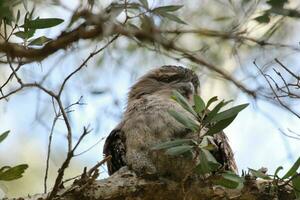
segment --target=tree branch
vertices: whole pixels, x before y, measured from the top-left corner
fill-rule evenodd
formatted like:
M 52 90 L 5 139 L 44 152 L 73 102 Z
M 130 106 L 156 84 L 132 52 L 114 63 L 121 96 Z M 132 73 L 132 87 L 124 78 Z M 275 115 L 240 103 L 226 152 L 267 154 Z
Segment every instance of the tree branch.
M 55 199 L 60 200 L 90 199 L 97 200 L 116 200 L 120 199 L 141 200 L 154 200 L 159 199 L 170 200 L 179 199 L 200 200 L 204 200 L 208 199 L 215 200 L 233 199 L 237 200 L 266 200 L 277 199 L 281 200 L 286 199 L 294 199 L 295 197 L 292 189 L 288 186 L 282 186 L 275 192 L 271 192 L 270 181 L 254 180 L 252 179 L 246 180 L 245 185 L 243 189 L 227 189 L 220 186 L 216 186 L 211 183 L 211 180 L 215 177 L 210 177 L 209 179 L 198 181 L 191 180 L 184 185 L 185 189 L 183 192 L 181 183 L 166 179 L 146 179 L 139 177 L 133 172 L 124 167 L 109 178 L 90 182 L 88 180 L 84 183 L 77 180 L 70 186 L 64 189 L 61 189 Z M 44 194 L 24 198 L 24 200 L 39 200 L 43 199 L 47 196 Z

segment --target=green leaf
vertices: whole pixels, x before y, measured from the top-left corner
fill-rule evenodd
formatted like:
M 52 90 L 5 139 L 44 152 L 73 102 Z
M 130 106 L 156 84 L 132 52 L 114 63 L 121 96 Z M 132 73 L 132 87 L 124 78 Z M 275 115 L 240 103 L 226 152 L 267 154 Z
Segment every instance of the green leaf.
M 227 119 L 237 115 L 239 112 L 246 108 L 249 104 L 243 104 L 236 106 L 229 109 L 225 111 L 219 113 L 212 118 L 211 122 L 219 122 L 219 121 Z
M 158 7 L 152 10 L 152 11 L 160 14 L 162 13 L 169 12 L 173 12 L 178 10 L 184 6 L 182 5 L 170 5 L 168 6 L 164 6 Z
M 299 169 L 300 163 L 300 156 L 297 160 L 289 170 L 282 178 L 283 179 L 285 179 L 295 175 L 296 174 L 298 169 Z
M 209 128 L 209 129 L 206 134 L 209 135 L 213 135 L 213 134 L 221 132 L 221 131 L 231 124 L 234 119 L 235 119 L 237 115 L 234 116 L 220 121 L 218 121 L 213 127 Z
M 234 189 L 238 187 L 239 185 L 239 183 L 238 182 L 223 178 L 218 180 L 213 181 L 215 185 L 220 185 L 226 188 Z
M 175 15 L 170 13 L 161 13 L 158 15 L 164 16 L 162 17 L 168 18 L 168 19 L 176 22 L 182 24 L 188 24 Z
M 298 18 L 300 17 L 300 12 L 296 10 L 291 9 L 277 8 L 273 8 L 269 10 L 269 12 L 275 14 L 285 16 L 291 17 Z
M 182 124 L 187 128 L 193 131 L 194 132 L 196 132 L 199 128 L 199 124 L 196 123 L 196 121 L 187 117 L 186 117 L 180 113 L 177 112 L 173 110 L 170 110 L 168 111 L 170 115 L 176 119 L 176 120 Z
M 209 100 L 207 103 L 206 108 L 207 109 L 208 109 L 210 105 L 214 102 L 218 100 L 218 98 L 219 97 L 215 96 L 210 99 Z
M 44 19 L 27 20 L 25 24 L 23 26 L 30 29 L 43 29 L 53 27 L 60 24 L 65 21 L 63 19 L 55 18 L 42 18 Z
M 212 20 L 219 22 L 220 22 L 232 19 L 234 17 L 230 16 L 225 16 L 221 17 L 217 17 Z
M 2 168 L 0 172 L 0 180 L 7 181 L 9 181 L 17 179 L 22 177 L 22 175 L 24 172 L 28 167 L 28 165 L 26 164 L 20 164 L 22 165 L 18 165 L 14 167 L 5 167 L 4 169 Z
M 205 157 L 207 160 L 207 161 L 220 165 L 216 160 L 214 157 L 208 150 L 204 149 L 200 149 L 200 152 L 201 150 L 203 154 L 204 152 Z
M 32 37 L 34 35 L 35 31 L 34 29 L 30 29 L 28 30 L 27 28 L 27 31 L 19 31 L 13 34 L 16 36 L 23 39 L 24 40 L 28 39 Z
M 268 13 L 266 13 L 258 17 L 257 17 L 253 19 L 260 23 L 269 23 L 270 22 L 270 18 Z
M 192 144 L 194 141 L 191 139 L 175 139 L 177 140 L 165 142 L 154 146 L 155 147 L 150 148 L 153 150 L 158 150 L 165 149 L 181 145 L 186 144 Z
M 288 0 L 268 0 L 266 3 L 270 5 L 272 7 L 281 8 L 285 5 L 284 4 L 288 2 Z
M 221 165 L 222 164 L 218 163 L 211 153 L 208 150 L 204 149 L 201 148 L 199 154 L 200 162 L 195 169 L 197 173 L 203 175 L 217 170 Z
M 205 108 L 205 103 L 201 97 L 197 95 L 194 95 L 195 110 L 198 115 L 202 114 L 201 113 Z
M 140 0 L 138 1 L 142 4 L 144 8 L 148 9 L 149 8 L 148 1 L 146 0 Z
M 48 38 L 44 36 L 40 36 L 42 37 L 39 37 L 35 39 L 34 39 L 28 44 L 31 45 L 42 46 L 44 44 L 52 40 L 53 39 Z
M 215 106 L 207 115 L 204 120 L 204 123 L 208 123 L 212 122 L 212 120 L 211 122 L 212 118 L 214 118 L 222 107 L 223 107 L 227 104 L 231 102 L 231 101 L 224 102 L 224 100 L 222 101 Z
M 205 155 L 201 149 L 199 156 L 200 160 L 200 162 L 196 167 L 196 169 L 195 169 L 198 174 L 203 175 L 207 174 L 208 173 L 212 172 L 212 170 L 210 169 L 208 161 L 206 157 L 205 156 Z
M 0 135 L 0 143 L 7 137 L 10 131 L 8 131 L 10 130 L 6 131 Z
M 16 25 L 19 21 L 20 17 L 20 10 L 18 10 L 16 20 L 15 24 L 16 22 Z
M 227 172 L 222 174 L 222 178 L 215 181 L 213 182 L 217 185 L 220 185 L 226 188 L 234 189 L 238 188 L 242 188 L 243 186 L 244 179 L 239 176 L 238 175 L 231 172 Z
M 0 168 L 0 173 L 4 172 L 4 170 L 11 168 L 10 166 L 4 166 Z
M 300 198 L 300 174 L 297 174 L 297 176 L 296 174 L 294 178 L 293 176 L 292 183 L 293 187 L 295 194 L 295 195 L 297 199 Z
M 187 100 L 177 91 L 172 91 L 172 95 L 171 98 L 175 100 L 177 102 L 186 110 L 192 114 L 196 117 L 197 117 L 197 114 Z
M 256 170 L 249 168 L 249 172 L 254 176 L 265 180 L 271 180 L 271 177 L 266 174 L 265 174 L 262 172 L 258 170 Z
M 189 151 L 193 149 L 193 146 L 189 145 L 181 145 L 183 146 L 178 146 L 169 148 L 166 152 L 166 154 L 173 156 L 175 156 L 180 155 Z
M 13 20 L 14 19 L 13 14 L 13 10 L 11 6 L 10 6 L 8 1 L 6 1 L 6 2 L 2 0 L 1 2 L 0 0 L 0 22 L 1 24 L 1 20 L 5 20 L 5 21 L 7 25 L 11 25 L 11 23 Z
M 283 169 L 282 165 L 281 167 L 280 165 L 275 171 L 274 175 L 274 179 L 275 177 L 279 177 L 278 176 L 279 171 Z
M 27 34 L 23 31 L 19 31 L 15 33 L 14 34 L 14 35 L 20 38 L 25 39 L 27 38 Z
M 205 149 L 209 151 L 211 151 L 215 149 L 217 145 L 215 144 L 214 139 L 212 136 L 205 135 L 202 140 L 200 144 L 199 145 L 200 148 Z

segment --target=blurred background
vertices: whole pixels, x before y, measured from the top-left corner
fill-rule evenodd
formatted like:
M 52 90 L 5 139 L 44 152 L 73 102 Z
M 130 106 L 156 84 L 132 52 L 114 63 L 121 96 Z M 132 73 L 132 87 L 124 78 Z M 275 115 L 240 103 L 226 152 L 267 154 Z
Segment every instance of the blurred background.
M 82 142 L 76 152 L 75 156 L 66 172 L 66 179 L 81 174 L 85 166 L 91 167 L 103 158 L 102 149 L 105 138 L 118 123 L 126 106 L 127 94 L 131 86 L 138 78 L 149 70 L 164 65 L 180 65 L 194 69 L 199 76 L 201 85 L 201 96 L 206 100 L 213 96 L 217 96 L 221 99 L 234 100 L 231 105 L 246 103 L 251 103 L 225 131 L 229 138 L 240 172 L 249 168 L 258 169 L 265 166 L 270 174 L 279 166 L 284 166 L 284 173 L 299 156 L 300 148 L 299 134 L 300 130 L 299 117 L 281 105 L 274 96 L 264 76 L 262 76 L 260 70 L 272 77 L 277 82 L 281 82 L 281 77 L 276 74 L 276 70 L 287 76 L 286 81 L 293 81 L 289 74 L 274 60 L 276 58 L 296 74 L 299 74 L 299 18 L 288 14 L 272 13 L 267 16 L 265 11 L 275 6 L 266 1 L 252 0 L 206 0 L 192 1 L 166 0 L 162 1 L 148 0 L 149 8 L 171 5 L 184 5 L 173 13 L 187 24 L 182 24 L 170 19 L 149 15 L 156 26 L 163 30 L 203 30 L 207 33 L 165 35 L 166 39 L 172 39 L 179 46 L 194 54 L 200 54 L 203 59 L 225 71 L 248 88 L 255 91 L 258 97 L 254 98 L 242 91 L 229 81 L 205 67 L 194 63 L 179 54 L 167 51 L 156 45 L 122 36 L 90 60 L 87 65 L 68 82 L 61 98 L 65 106 L 76 103 L 68 114 L 73 132 L 75 142 L 82 132 L 84 126 L 90 126 L 93 130 Z M 55 115 L 51 98 L 38 90 L 29 88 L 0 101 L 0 133 L 10 129 L 10 135 L 0 146 L 0 166 L 27 163 L 29 167 L 23 178 L 9 182 L 0 182 L 0 189 L 9 197 L 38 193 L 42 193 L 46 162 L 48 139 Z M 61 50 L 40 62 L 25 64 L 18 72 L 25 82 L 34 82 L 43 80 L 43 86 L 53 90 L 57 89 L 68 74 L 78 67 L 91 52 L 105 45 L 110 38 L 96 38 L 92 40 L 81 40 L 65 50 Z M 55 38 L 64 30 L 69 29 L 68 25 L 75 10 L 93 5 L 93 12 L 106 12 L 113 1 L 68 1 L 48 0 L 50 1 L 30 1 L 22 2 L 14 7 L 14 11 L 20 10 L 22 17 L 35 6 L 34 16 L 42 18 L 53 17 L 64 19 L 62 24 L 53 28 L 37 30 L 35 36 L 45 35 L 50 38 Z M 67 147 L 66 128 L 62 120 L 58 120 L 54 130 L 49 173 L 48 187 L 52 188 L 58 169 L 66 156 Z M 286 98 L 283 103 L 296 113 L 300 111 L 298 98 Z M 3 63 L 0 66 L 0 84 L 4 83 L 11 72 L 7 64 Z M 273 1 L 285 3 L 283 9 L 297 10 L 300 1 Z M 12 80 L 3 90 L 5 94 L 17 87 L 17 80 Z M 123 10 L 116 15 L 116 20 L 122 24 L 126 17 Z M 231 36 L 233 38 L 216 36 L 208 30 L 214 30 Z M 246 38 L 255 38 L 259 41 L 266 41 L 275 44 L 266 45 L 251 41 Z M 101 169 L 101 178 L 108 177 L 104 165 Z M 21 39 L 13 36 L 10 41 L 21 43 Z M 140 18 L 133 19 L 132 24 L 140 25 Z M 137 11 L 129 11 L 130 15 L 135 16 Z M 146 1 L 129 1 L 129 3 L 141 3 Z M 116 3 L 124 4 L 124 1 L 114 1 Z M 73 26 L 83 22 L 79 20 Z M 244 38 L 237 37 L 240 33 Z

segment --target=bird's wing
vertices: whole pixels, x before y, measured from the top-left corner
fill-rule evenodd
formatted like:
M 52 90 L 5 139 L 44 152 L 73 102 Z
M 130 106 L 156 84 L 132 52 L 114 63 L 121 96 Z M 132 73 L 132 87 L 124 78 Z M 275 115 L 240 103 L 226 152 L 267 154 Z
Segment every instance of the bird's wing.
M 110 155 L 111 156 L 112 156 L 110 160 L 109 159 L 107 163 L 108 171 L 109 175 L 111 175 L 122 167 L 126 165 L 126 158 L 125 160 L 126 151 L 125 140 L 126 140 L 124 132 L 120 129 L 121 125 L 118 126 L 118 127 L 111 131 L 105 142 L 103 152 L 106 157 Z
M 228 139 L 224 132 L 222 131 L 223 132 L 214 135 L 214 139 L 216 144 L 217 144 L 218 148 L 217 152 L 215 152 L 214 156 L 216 157 L 217 161 L 218 161 L 222 164 L 224 169 L 234 171 L 232 172 L 238 173 L 238 169 L 234 158 L 234 154 L 228 142 Z

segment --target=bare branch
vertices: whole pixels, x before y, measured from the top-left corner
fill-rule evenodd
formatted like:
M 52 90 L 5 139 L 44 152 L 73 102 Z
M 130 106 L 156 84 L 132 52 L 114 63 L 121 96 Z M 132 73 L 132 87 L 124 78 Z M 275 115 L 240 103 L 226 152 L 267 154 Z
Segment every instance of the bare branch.
M 276 82 L 275 82 L 273 78 L 268 75 L 264 74 L 263 72 L 258 66 L 255 61 L 253 63 L 267 82 L 275 98 L 281 106 L 282 106 L 287 110 L 292 113 L 299 118 L 300 118 L 300 115 L 297 113 L 284 103 L 283 103 L 273 87 L 268 78 L 268 77 L 275 83 L 276 87 L 278 87 Z

